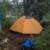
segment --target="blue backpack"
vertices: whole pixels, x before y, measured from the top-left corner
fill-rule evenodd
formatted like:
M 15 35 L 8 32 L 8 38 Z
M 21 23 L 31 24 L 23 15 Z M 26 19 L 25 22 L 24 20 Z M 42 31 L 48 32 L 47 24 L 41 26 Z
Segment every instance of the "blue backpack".
M 31 47 L 33 43 L 32 44 L 32 40 L 26 40 L 23 44 L 24 47 Z

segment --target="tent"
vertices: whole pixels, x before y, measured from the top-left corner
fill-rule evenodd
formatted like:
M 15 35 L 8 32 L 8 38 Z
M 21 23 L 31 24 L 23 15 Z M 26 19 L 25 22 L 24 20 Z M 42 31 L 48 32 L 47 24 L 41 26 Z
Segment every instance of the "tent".
M 18 19 L 16 21 L 11 27 L 10 30 L 14 31 L 15 32 L 20 32 L 24 34 L 36 34 L 34 35 L 39 34 L 40 34 L 43 29 L 43 28 L 38 21 L 34 18 L 26 18 L 26 16 L 23 16 Z

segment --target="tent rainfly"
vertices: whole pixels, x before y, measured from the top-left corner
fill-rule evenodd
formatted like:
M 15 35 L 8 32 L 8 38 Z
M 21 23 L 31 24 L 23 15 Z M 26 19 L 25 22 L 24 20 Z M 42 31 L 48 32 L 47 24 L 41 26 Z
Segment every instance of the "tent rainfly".
M 34 18 L 26 18 L 26 16 L 23 16 L 21 17 L 17 20 L 16 21 L 11 27 L 10 30 L 14 31 L 15 32 L 19 32 L 23 34 L 36 34 L 34 35 L 39 34 L 40 34 L 43 29 L 43 28 L 38 21 Z

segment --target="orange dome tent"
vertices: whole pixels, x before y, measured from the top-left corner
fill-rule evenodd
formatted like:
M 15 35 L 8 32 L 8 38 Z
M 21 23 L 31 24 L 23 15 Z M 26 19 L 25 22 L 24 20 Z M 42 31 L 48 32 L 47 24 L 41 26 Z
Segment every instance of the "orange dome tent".
M 26 16 L 24 16 L 22 17 L 17 20 L 16 21 L 11 27 L 10 30 L 14 31 L 15 32 L 20 32 L 24 34 L 40 34 L 40 33 L 43 29 L 39 22 L 35 19 L 33 18 L 26 18 Z

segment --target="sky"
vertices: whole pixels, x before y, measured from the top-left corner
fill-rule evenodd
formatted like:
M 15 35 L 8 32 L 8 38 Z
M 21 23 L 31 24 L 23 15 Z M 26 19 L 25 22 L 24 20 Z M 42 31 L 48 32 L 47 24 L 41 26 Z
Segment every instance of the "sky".
M 0 0 L 0 2 L 3 2 L 3 0 Z
M 18 0 L 18 2 L 22 2 L 24 0 Z M 9 1 L 11 2 L 12 0 Z
M 24 1 L 22 0 L 18 0 L 19 3 Z M 3 2 L 3 0 L 0 0 L 0 2 Z M 12 0 L 9 0 L 10 3 Z
M 18 2 L 23 2 L 23 0 L 18 0 Z

